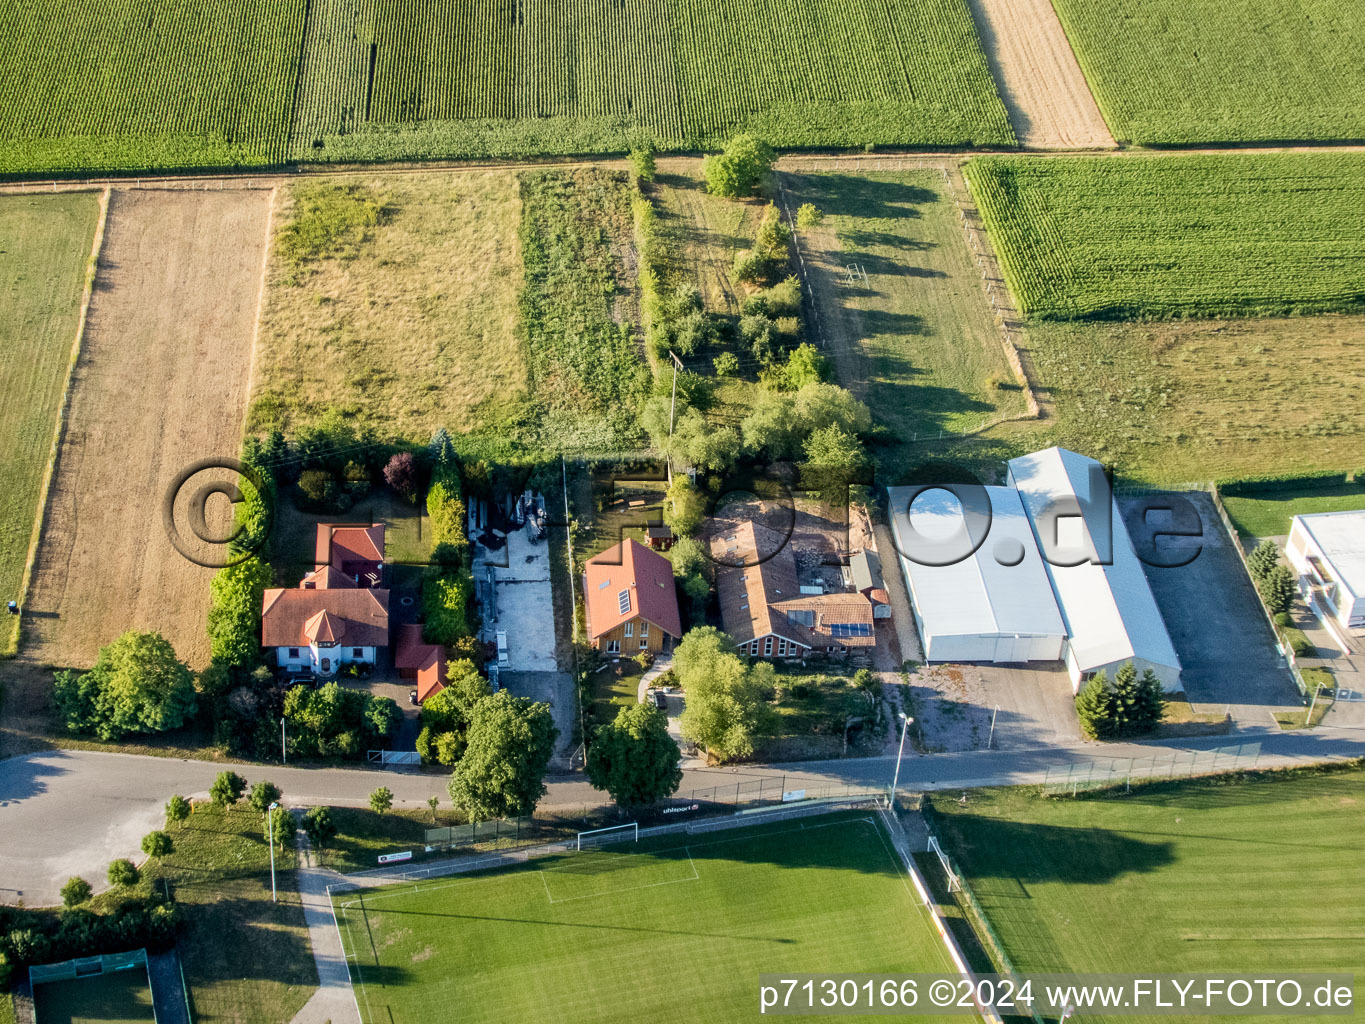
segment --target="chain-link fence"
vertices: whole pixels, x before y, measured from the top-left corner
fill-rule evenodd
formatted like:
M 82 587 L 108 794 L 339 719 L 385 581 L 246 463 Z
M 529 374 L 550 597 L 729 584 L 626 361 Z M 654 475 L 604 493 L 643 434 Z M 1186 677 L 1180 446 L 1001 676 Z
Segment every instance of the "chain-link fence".
M 1219 773 L 1255 769 L 1259 759 L 1262 744 L 1254 742 L 1202 750 L 1175 751 L 1143 758 L 1115 758 L 1058 766 L 1048 769 L 1043 785 L 1045 794 L 1055 795 L 1131 785 L 1133 781 L 1143 781 L 1186 778 Z

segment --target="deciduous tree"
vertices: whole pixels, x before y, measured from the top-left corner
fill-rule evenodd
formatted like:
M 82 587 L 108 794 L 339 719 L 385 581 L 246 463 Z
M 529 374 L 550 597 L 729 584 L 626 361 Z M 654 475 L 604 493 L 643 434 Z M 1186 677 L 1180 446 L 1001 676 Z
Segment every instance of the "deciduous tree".
M 682 780 L 681 751 L 668 732 L 666 715 L 647 702 L 622 707 L 612 722 L 597 729 L 588 748 L 586 768 L 589 779 L 594 787 L 607 792 L 615 803 L 624 808 L 651 804 L 673 793 Z
M 474 704 L 470 720 L 466 749 L 450 780 L 449 790 L 452 801 L 473 819 L 515 817 L 530 814 L 545 791 L 543 780 L 559 731 L 554 725 L 549 705 L 515 697 L 503 691 Z
M 722 154 L 708 156 L 704 162 L 703 171 L 709 191 L 716 195 L 732 197 L 750 196 L 770 172 L 775 161 L 775 152 L 767 143 L 748 134 L 742 134 L 730 140 Z

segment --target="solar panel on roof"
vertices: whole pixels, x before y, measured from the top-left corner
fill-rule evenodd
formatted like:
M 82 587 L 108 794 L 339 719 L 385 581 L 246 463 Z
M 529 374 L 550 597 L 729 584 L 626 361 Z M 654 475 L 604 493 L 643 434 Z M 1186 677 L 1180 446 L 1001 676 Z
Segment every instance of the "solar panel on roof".
M 837 638 L 869 637 L 873 634 L 871 625 L 863 623 L 835 623 L 830 626 L 832 637 Z

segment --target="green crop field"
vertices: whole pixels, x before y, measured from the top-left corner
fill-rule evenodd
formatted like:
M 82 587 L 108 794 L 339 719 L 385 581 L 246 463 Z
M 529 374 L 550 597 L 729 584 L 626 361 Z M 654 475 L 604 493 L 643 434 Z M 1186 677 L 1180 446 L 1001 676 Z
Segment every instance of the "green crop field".
M 0 451 L 0 477 L 6 484 L 0 491 L 0 593 L 18 599 L 45 469 L 50 455 L 57 413 L 78 328 L 80 305 L 99 212 L 97 195 L 76 193 L 67 195 L 0 198 L 0 349 L 6 356 L 0 363 L 0 391 L 7 399 L 0 407 L 0 433 L 7 441 Z M 0 650 L 9 649 L 9 636 L 0 643 Z
M 138 965 L 136 969 L 126 969 L 93 977 L 45 983 L 37 987 L 34 996 L 38 1019 L 47 1024 L 152 1024 L 155 1018 L 148 974 L 144 967 Z
M 1365 6 L 1333 0 L 1139 0 L 1054 0 L 1054 5 L 1113 134 L 1119 141 L 1147 144 L 1365 139 L 1365 60 Z
M 29 0 L 0 4 L 0 34 L 6 42 L 0 61 L 0 174 L 262 165 L 282 162 L 286 155 L 306 0 L 198 0 L 192 3 L 166 3 L 161 0 Z
M 780 146 L 891 144 L 1009 146 L 1015 141 L 963 0 L 462 0 L 416 5 L 395 0 L 317 0 L 310 15 L 295 135 L 295 156 L 304 161 L 618 151 L 647 138 L 669 148 L 711 146 L 738 130 L 754 130 Z
M 1156 784 L 1125 794 L 1076 799 L 1042 799 L 1035 788 L 975 792 L 963 806 L 952 800 L 935 801 L 935 827 L 963 870 L 1014 965 L 1021 972 L 1144 973 L 1291 972 L 1357 972 L 1365 959 L 1365 883 L 1352 861 L 1365 820 L 1365 770 L 1306 772 L 1241 780 L 1224 778 Z
M 1008 284 L 1021 311 L 1039 319 L 1190 317 L 1365 311 L 1365 235 L 1359 228 L 1365 209 L 1365 154 L 1355 153 L 1074 158 L 983 157 L 970 160 L 964 168 L 990 232 Z
M 714 1023 L 756 1017 L 759 973 L 795 971 L 952 972 L 945 951 L 879 825 L 865 816 L 839 815 L 698 836 L 674 835 L 594 851 L 541 858 L 502 871 L 333 895 L 365 1024 L 443 1019 L 457 1006 L 461 1021 L 549 1020 L 601 1024 L 655 1020 Z

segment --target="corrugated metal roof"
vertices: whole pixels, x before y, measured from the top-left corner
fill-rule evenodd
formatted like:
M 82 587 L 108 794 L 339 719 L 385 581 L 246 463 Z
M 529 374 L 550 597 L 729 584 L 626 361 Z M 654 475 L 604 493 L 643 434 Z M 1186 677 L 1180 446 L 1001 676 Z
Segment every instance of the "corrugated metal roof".
M 910 507 L 911 488 L 889 488 L 892 524 L 904 567 L 926 632 L 938 636 L 965 635 L 996 635 L 1065 636 L 1065 625 L 1058 609 L 1031 528 L 1018 494 L 1008 487 L 986 487 L 993 513 L 989 534 L 975 553 L 948 566 L 923 565 L 907 556 L 911 528 L 926 537 L 948 537 L 961 528 L 962 504 L 953 493 L 939 489 L 923 491 Z M 1024 558 L 1014 565 L 1001 564 L 1010 561 L 1021 547 Z
M 1052 508 L 1070 506 L 1081 514 L 1063 521 L 1067 526 L 1079 524 L 1078 544 L 1089 554 L 1099 553 L 1111 559 L 1110 564 L 1096 564 L 1089 560 L 1073 566 L 1047 564 L 1047 571 L 1070 637 L 1070 647 L 1082 671 L 1137 657 L 1179 670 L 1179 661 L 1108 484 L 1095 472 L 1103 467 L 1096 460 L 1056 447 L 1009 461 L 1010 475 L 1031 521 L 1041 551 L 1055 544 L 1046 514 Z M 1064 544 L 1072 531 L 1058 526 Z

